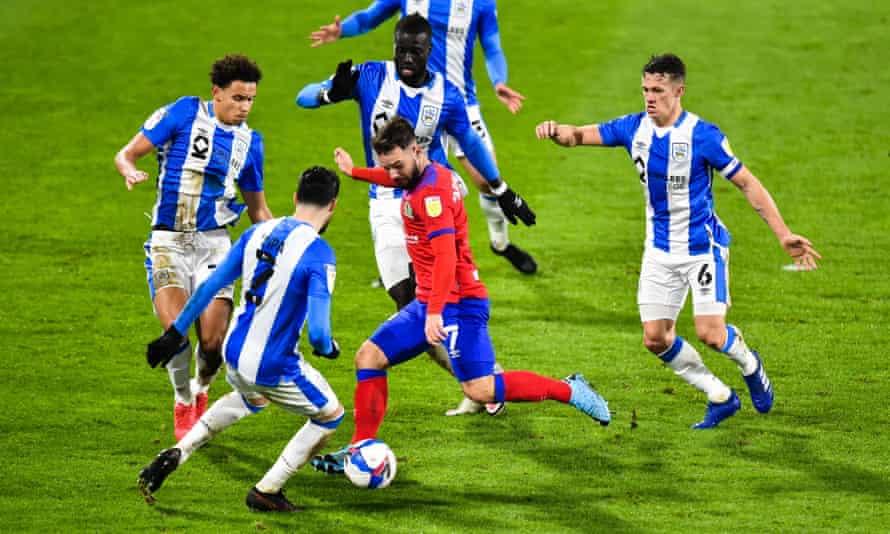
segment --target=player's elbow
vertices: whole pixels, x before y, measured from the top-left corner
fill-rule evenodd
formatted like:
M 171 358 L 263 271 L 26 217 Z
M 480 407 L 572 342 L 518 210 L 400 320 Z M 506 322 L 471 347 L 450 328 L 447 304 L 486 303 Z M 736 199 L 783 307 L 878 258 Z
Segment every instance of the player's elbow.
M 310 84 L 303 88 L 297 96 L 295 101 L 298 106 L 304 108 L 315 108 L 319 107 L 318 90 L 316 84 Z

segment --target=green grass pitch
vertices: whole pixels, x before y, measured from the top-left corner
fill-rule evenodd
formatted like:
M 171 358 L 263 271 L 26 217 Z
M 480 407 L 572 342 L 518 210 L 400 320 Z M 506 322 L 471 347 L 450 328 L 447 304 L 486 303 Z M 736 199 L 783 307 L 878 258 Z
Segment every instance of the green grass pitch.
M 890 530 L 890 374 L 887 356 L 890 279 L 887 274 L 890 218 L 890 6 L 880 1 L 620 2 L 501 0 L 501 37 L 510 67 L 510 85 L 527 95 L 525 109 L 513 117 L 493 97 L 478 51 L 476 77 L 505 178 L 537 209 L 539 225 L 510 234 L 540 262 L 540 275 L 525 278 L 487 251 L 485 224 L 476 201 L 468 201 L 476 259 L 492 296 L 491 333 L 503 364 L 558 376 L 581 370 L 607 396 L 618 415 L 606 430 L 558 403 L 510 406 L 504 418 L 441 416 L 459 400 L 458 386 L 424 357 L 390 372 L 390 408 L 380 435 L 400 457 L 399 476 L 389 489 L 372 493 L 304 468 L 284 488 L 306 512 L 288 517 L 251 514 L 243 498 L 303 421 L 274 408 L 243 421 L 210 443 L 169 479 L 151 508 L 136 494 L 136 474 L 162 448 L 172 444 L 171 395 L 166 374 L 144 365 L 144 344 L 160 332 L 145 289 L 142 247 L 155 194 L 149 183 L 127 192 L 111 158 L 154 109 L 182 95 L 209 95 L 208 66 L 225 52 L 247 52 L 265 71 L 250 124 L 266 136 L 266 192 L 274 214 L 288 214 L 297 172 L 312 164 L 331 164 L 335 145 L 361 153 L 356 107 L 346 104 L 309 113 L 292 102 L 302 85 L 328 77 L 341 59 L 372 60 L 390 58 L 392 21 L 367 36 L 311 50 L 305 37 L 316 27 L 368 4 L 360 0 L 241 3 L 4 0 L 0 5 L 2 215 L 0 237 L 0 531 L 215 532 L 663 532 L 885 532 Z M 635 299 L 643 230 L 643 200 L 632 164 L 622 150 L 564 149 L 534 139 L 533 126 L 544 119 L 587 124 L 642 109 L 638 74 L 651 52 L 676 51 L 689 65 L 686 107 L 722 127 L 738 155 L 769 188 L 792 229 L 811 238 L 825 259 L 813 274 L 781 271 L 787 260 L 771 233 L 731 184 L 715 180 L 717 211 L 733 233 L 731 320 L 763 354 L 778 397 L 772 414 L 755 414 L 734 364 L 698 344 L 708 365 L 743 395 L 744 410 L 713 432 L 687 430 L 703 414 L 704 400 L 643 349 Z M 328 237 L 339 257 L 332 324 L 346 355 L 336 362 L 313 360 L 351 411 L 354 377 L 350 355 L 393 308 L 383 291 L 368 286 L 375 276 L 364 187 L 347 182 Z M 330 444 L 347 441 L 354 426 L 348 417 Z M 694 340 L 689 309 L 681 316 L 679 333 Z M 210 392 L 212 400 L 229 389 L 221 378 Z M 141 168 L 156 172 L 148 157 Z

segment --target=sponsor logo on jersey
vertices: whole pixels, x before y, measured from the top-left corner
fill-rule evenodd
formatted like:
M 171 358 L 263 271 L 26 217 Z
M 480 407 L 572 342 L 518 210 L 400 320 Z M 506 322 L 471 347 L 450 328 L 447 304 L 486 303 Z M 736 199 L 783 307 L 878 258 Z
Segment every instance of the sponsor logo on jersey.
M 403 203 L 403 212 L 405 216 L 406 217 L 410 219 L 414 219 L 414 215 L 413 210 L 410 204 L 410 202 L 406 201 L 404 202 Z
M 671 156 L 673 160 L 679 162 L 683 162 L 687 160 L 689 156 L 689 144 L 685 142 L 676 142 L 671 144 Z
M 424 205 L 428 216 L 434 218 L 440 216 L 442 213 L 442 205 L 441 200 L 439 196 L 432 196 L 424 198 Z
M 438 118 L 440 110 L 437 106 L 427 104 L 423 106 L 420 117 L 423 125 L 431 128 L 434 127 Z
M 687 185 L 687 176 L 683 175 L 671 175 L 669 178 L 670 189 L 676 190 L 685 189 Z

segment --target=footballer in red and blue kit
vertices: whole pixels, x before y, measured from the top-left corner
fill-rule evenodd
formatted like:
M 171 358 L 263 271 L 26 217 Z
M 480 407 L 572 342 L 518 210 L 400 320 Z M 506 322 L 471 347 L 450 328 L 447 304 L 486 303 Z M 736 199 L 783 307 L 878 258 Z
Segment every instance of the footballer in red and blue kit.
M 392 319 L 380 326 L 370 339 L 381 348 L 392 366 L 410 359 L 430 348 L 423 330 L 427 313 L 442 314 L 448 337 L 446 343 L 455 375 L 461 382 L 492 374 L 495 358 L 487 327 L 489 312 L 488 293 L 478 274 L 469 245 L 467 218 L 460 192 L 449 169 L 437 163 L 432 163 L 425 169 L 417 186 L 405 192 L 402 202 L 402 214 L 408 251 L 414 266 L 417 280 L 416 299 Z
M 411 123 L 397 116 L 381 128 L 373 142 L 381 166 L 372 168 L 356 168 L 351 165 L 351 157 L 339 148 L 334 153 L 342 170 L 357 179 L 385 186 L 403 188 L 401 211 L 408 251 L 416 272 L 416 298 L 395 316 L 383 323 L 361 347 L 356 356 L 357 383 L 354 400 L 355 430 L 351 444 L 375 438 L 384 418 L 388 396 L 387 369 L 415 357 L 431 347 L 431 343 L 442 343 L 447 350 L 456 377 L 469 397 L 478 402 L 539 401 L 554 400 L 571 405 L 604 425 L 608 424 L 611 417 L 607 402 L 578 374 L 559 380 L 526 371 L 510 371 L 494 374 L 494 351 L 488 331 L 489 305 L 487 289 L 481 281 L 470 250 L 467 217 L 461 193 L 450 169 L 430 161 L 425 150 L 418 144 Z M 339 451 L 316 458 L 317 469 L 340 473 L 348 446 Z

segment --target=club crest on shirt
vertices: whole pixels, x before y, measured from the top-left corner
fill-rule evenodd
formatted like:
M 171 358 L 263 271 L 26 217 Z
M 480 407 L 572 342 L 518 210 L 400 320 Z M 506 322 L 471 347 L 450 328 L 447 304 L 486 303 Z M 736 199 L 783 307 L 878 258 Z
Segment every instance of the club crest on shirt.
M 423 106 L 420 116 L 421 122 L 424 126 L 431 128 L 434 127 L 438 118 L 440 110 L 437 106 L 427 104 Z
M 434 218 L 440 216 L 442 213 L 442 205 L 441 200 L 439 196 L 432 196 L 424 198 L 424 205 L 428 216 Z
M 689 156 L 689 144 L 685 142 L 677 142 L 671 144 L 671 157 L 674 161 L 683 162 L 687 160 Z

